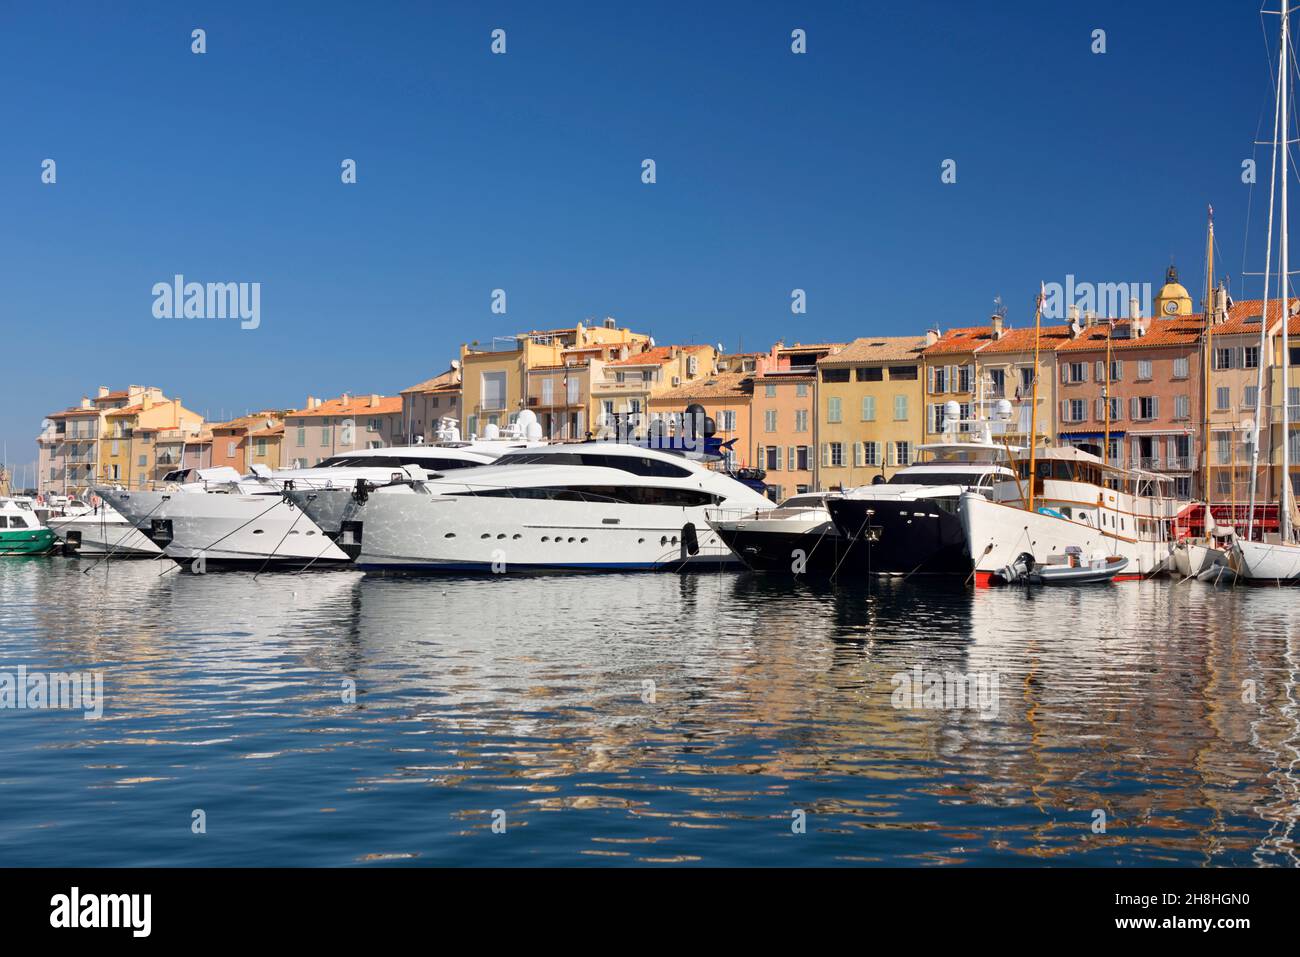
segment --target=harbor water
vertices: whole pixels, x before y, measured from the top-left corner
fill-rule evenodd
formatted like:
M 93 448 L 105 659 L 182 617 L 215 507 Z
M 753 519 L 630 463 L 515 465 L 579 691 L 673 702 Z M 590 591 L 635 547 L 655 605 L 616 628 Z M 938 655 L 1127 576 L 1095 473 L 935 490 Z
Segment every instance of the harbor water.
M 1156 582 L 1033 590 L 890 581 L 822 586 L 745 573 L 436 578 L 368 576 L 356 571 L 188 574 L 164 561 L 94 563 L 48 556 L 0 561 L 0 674 L 102 673 L 102 713 L 15 705 L 18 686 L 0 713 L 0 865 L 647 865 L 1297 865 L 1300 806 L 1300 650 L 1293 590 Z

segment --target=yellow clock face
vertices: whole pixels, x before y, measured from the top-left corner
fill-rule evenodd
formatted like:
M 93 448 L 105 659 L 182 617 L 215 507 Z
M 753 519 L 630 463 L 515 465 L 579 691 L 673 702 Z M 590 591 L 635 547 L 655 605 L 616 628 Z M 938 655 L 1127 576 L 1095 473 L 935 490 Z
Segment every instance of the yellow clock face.
M 1171 301 L 1164 304 L 1164 312 L 1169 315 L 1176 313 L 1178 306 L 1176 302 Z

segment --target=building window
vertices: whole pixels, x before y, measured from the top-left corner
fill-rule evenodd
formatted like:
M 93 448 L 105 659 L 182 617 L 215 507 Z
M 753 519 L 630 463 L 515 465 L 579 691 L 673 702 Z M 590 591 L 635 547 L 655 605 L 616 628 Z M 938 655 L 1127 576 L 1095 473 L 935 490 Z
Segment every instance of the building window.
M 918 378 L 918 368 L 915 366 L 891 366 L 889 369 L 889 377 L 891 381 L 916 381 Z
M 769 409 L 764 412 L 764 426 L 765 432 L 773 433 L 777 431 L 777 411 Z
M 827 403 L 827 421 L 831 423 L 838 423 L 842 421 L 841 414 L 841 401 L 839 397 L 829 397 Z
M 796 384 L 796 396 L 802 398 L 807 397 L 809 393 L 809 384 L 805 382 Z
M 1184 420 L 1190 418 L 1190 398 L 1186 395 L 1175 396 L 1175 419 Z M 1221 390 L 1226 392 L 1227 390 Z
M 894 421 L 905 421 L 909 418 L 908 399 L 907 395 L 896 395 L 894 398 Z
M 875 441 L 869 441 L 864 443 L 864 458 L 863 465 L 875 467 L 880 465 L 879 443 Z
M 717 423 L 719 429 L 723 431 L 734 431 L 736 427 L 736 414 L 734 410 L 724 410 L 719 412 Z
M 850 371 L 847 367 L 840 369 L 822 369 L 822 381 L 826 383 L 846 383 L 850 381 Z
M 1216 388 L 1215 392 L 1216 400 L 1216 410 L 1225 411 L 1231 408 L 1231 391 L 1229 387 L 1223 386 Z M 1179 399 L 1186 399 L 1186 396 L 1180 396 Z
M 799 446 L 794 449 L 795 455 L 795 463 L 792 470 L 797 470 L 806 471 L 810 468 L 809 457 L 810 450 L 808 446 Z
M 1189 375 L 1189 359 L 1186 357 L 1178 357 L 1173 360 L 1173 366 L 1172 377 L 1175 379 L 1186 379 Z M 1148 367 L 1148 373 L 1146 377 L 1150 379 L 1150 373 Z
M 1175 478 L 1175 494 L 1177 498 L 1184 499 L 1190 498 L 1191 494 L 1191 476 L 1181 476 Z
M 301 426 L 297 428 L 296 445 L 300 448 L 305 447 L 306 439 L 306 428 Z
M 1245 386 L 1243 396 L 1243 406 L 1248 409 L 1254 409 L 1258 401 L 1258 386 Z
M 1087 381 L 1087 364 L 1083 362 L 1071 362 L 1062 366 L 1063 376 L 1063 382 L 1071 384 L 1081 383 Z
M 776 385 L 773 383 L 765 383 L 765 397 L 770 398 L 776 398 Z
M 506 406 L 506 373 L 503 371 L 481 372 L 480 383 L 481 406 L 485 410 L 503 410 Z
M 1246 346 L 1243 352 L 1243 368 L 1250 369 L 1258 368 L 1259 364 L 1259 346 Z
M 856 380 L 860 382 L 874 382 L 883 381 L 883 367 L 868 366 L 868 367 L 856 367 Z
M 1149 381 L 1152 377 L 1152 361 L 1144 359 L 1137 362 L 1137 379 L 1140 381 Z
M 867 422 L 874 421 L 876 416 L 876 401 L 874 396 L 867 395 L 862 397 L 861 406 L 861 421 Z
M 843 444 L 838 442 L 833 442 L 829 444 L 829 463 L 831 467 L 843 467 L 844 463 Z
M 1132 397 L 1132 418 L 1136 420 L 1150 420 L 1158 417 L 1158 397 Z
M 909 465 L 911 460 L 910 450 L 911 448 L 911 443 L 906 441 L 898 441 L 894 443 L 895 465 L 901 467 Z
M 1078 399 L 1065 400 L 1064 406 L 1065 418 L 1067 422 L 1076 423 L 1084 421 L 1086 417 L 1086 400 Z
M 800 409 L 795 411 L 795 432 L 808 432 L 809 414 L 807 409 Z
M 1226 370 L 1233 368 L 1233 350 L 1230 346 L 1229 348 L 1216 348 L 1214 351 L 1214 368 Z

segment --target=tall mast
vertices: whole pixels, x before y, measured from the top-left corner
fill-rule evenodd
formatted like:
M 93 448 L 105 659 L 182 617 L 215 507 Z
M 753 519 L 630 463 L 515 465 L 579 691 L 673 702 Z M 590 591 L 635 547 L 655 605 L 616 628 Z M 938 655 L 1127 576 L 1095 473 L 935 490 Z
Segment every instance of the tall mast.
M 1104 410 L 1104 418 L 1103 463 L 1109 465 L 1109 452 L 1111 417 L 1111 397 L 1112 339 L 1114 319 L 1107 320 L 1105 375 L 1103 392 Z M 1130 315 L 1130 325 L 1137 318 Z
M 1034 508 L 1036 447 L 1037 429 L 1037 408 L 1039 373 L 1039 339 L 1042 307 L 1045 297 L 1045 288 L 1040 282 L 1040 294 L 1036 301 L 1033 373 L 1031 395 L 1031 414 L 1030 447 L 1028 484 L 1028 511 L 1032 512 Z
M 1281 430 L 1282 461 L 1279 503 L 1279 539 L 1284 543 L 1290 541 L 1289 414 L 1288 368 L 1289 364 L 1288 331 L 1290 312 L 1288 252 L 1288 157 L 1289 153 L 1288 110 L 1289 64 L 1290 53 L 1288 0 L 1282 0 L 1281 51 L 1279 69 L 1282 75 L 1279 81 L 1280 136 L 1280 240 L 1279 285 L 1281 305 L 1281 393 L 1282 397 Z
M 1258 483 L 1262 419 L 1265 409 L 1271 409 L 1271 401 L 1265 404 L 1265 370 L 1270 373 L 1269 386 L 1271 390 L 1271 372 L 1274 364 L 1272 352 L 1269 346 L 1269 287 L 1275 207 L 1274 203 L 1277 175 L 1279 127 L 1281 119 L 1282 89 L 1286 69 L 1284 40 L 1282 57 L 1279 63 L 1273 135 L 1273 151 L 1270 170 L 1270 185 L 1265 267 L 1263 285 L 1263 306 L 1261 319 L 1260 352 L 1257 376 L 1257 396 L 1251 450 L 1251 463 L 1249 489 L 1249 510 L 1247 528 L 1247 540 L 1253 539 L 1256 496 Z M 1267 461 L 1270 475 L 1272 459 L 1271 448 L 1272 422 L 1269 423 L 1270 451 Z
M 1201 476 L 1202 480 L 1202 495 L 1206 505 L 1207 518 L 1206 527 L 1209 527 L 1209 507 L 1212 486 L 1210 471 L 1210 429 L 1212 350 L 1214 296 L 1213 283 L 1213 210 L 1211 205 L 1208 214 L 1206 261 L 1206 278 L 1203 319 L 1204 323 L 1202 350 L 1202 370 L 1203 396 Z

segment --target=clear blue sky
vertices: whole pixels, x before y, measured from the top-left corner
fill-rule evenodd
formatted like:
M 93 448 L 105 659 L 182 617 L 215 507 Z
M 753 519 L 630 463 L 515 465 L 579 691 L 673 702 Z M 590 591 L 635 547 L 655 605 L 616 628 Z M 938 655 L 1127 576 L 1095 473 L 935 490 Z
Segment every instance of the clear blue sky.
M 1240 273 L 1250 192 L 1239 179 L 1270 98 L 1268 47 L 1253 2 L 921 3 L 656 3 L 9 3 L 0 9 L 0 319 L 6 342 L 0 430 L 11 463 L 33 461 L 40 418 L 102 385 L 155 384 L 211 418 L 346 391 L 392 393 L 444 369 L 461 342 L 610 315 L 667 343 L 841 340 L 982 322 L 1000 294 L 1015 325 L 1025 321 L 1039 280 L 1160 281 L 1172 255 L 1199 302 L 1206 203 L 1215 204 L 1224 271 Z M 150 287 L 178 272 L 195 281 L 261 281 L 261 327 L 153 318 Z M 1256 188 L 1250 236 L 1258 249 L 1264 192 Z M 790 314 L 790 290 L 807 290 L 808 314 Z M 490 290 L 507 290 L 508 315 L 490 313 Z M 790 53 L 792 28 L 807 29 L 808 54 Z M 358 185 L 340 183 L 342 159 L 358 161 Z M 192 28 L 207 29 L 207 54 L 190 53 Z M 507 55 L 491 55 L 489 33 L 507 30 Z M 57 185 L 40 183 L 42 159 L 57 160 Z M 940 184 L 940 163 L 957 160 L 957 184 Z M 656 159 L 658 183 L 642 185 L 640 162 Z M 1092 29 L 1106 30 L 1107 53 L 1090 52 Z

